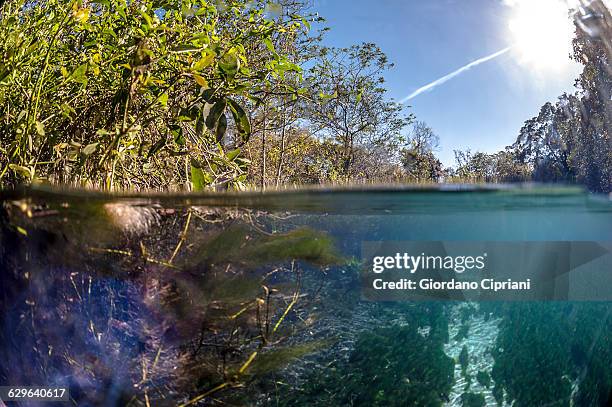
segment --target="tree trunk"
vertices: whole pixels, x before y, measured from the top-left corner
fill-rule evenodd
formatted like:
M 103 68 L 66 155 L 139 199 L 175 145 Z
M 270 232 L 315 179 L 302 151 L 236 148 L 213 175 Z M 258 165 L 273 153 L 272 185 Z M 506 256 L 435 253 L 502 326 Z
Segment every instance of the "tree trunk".
M 281 142 L 277 167 L 275 185 L 277 188 L 280 184 L 280 181 L 282 170 L 284 156 L 285 150 L 285 139 L 286 121 L 286 117 L 284 112 L 283 114 L 283 122 L 281 130 Z
M 343 158 L 343 175 L 346 181 L 348 180 L 351 166 L 352 142 L 350 135 L 346 134 L 344 137 L 344 149 L 343 153 L 344 157 Z
M 263 115 L 262 133 L 261 152 L 261 173 L 260 188 L 262 191 L 265 189 L 266 181 L 266 124 L 267 112 L 266 105 L 264 102 Z

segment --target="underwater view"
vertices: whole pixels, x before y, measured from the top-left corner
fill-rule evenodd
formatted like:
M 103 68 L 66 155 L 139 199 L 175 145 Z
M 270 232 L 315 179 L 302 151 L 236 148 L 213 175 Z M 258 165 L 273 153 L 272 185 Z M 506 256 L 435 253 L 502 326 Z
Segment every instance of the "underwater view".
M 66 389 L 69 405 L 285 406 L 608 406 L 612 401 L 612 296 L 604 290 L 592 301 L 511 300 L 463 301 L 441 299 L 378 301 L 365 298 L 360 274 L 364 274 L 363 242 L 437 241 L 538 242 L 612 242 L 612 202 L 607 196 L 587 194 L 578 188 L 449 186 L 432 188 L 395 187 L 318 189 L 260 193 L 209 193 L 186 195 L 119 195 L 40 188 L 3 192 L 0 221 L 0 382 L 5 386 L 44 386 Z M 612 271 L 611 250 L 589 259 L 590 268 L 608 274 Z M 38 405 L 32 401 L 22 400 L 20 405 Z

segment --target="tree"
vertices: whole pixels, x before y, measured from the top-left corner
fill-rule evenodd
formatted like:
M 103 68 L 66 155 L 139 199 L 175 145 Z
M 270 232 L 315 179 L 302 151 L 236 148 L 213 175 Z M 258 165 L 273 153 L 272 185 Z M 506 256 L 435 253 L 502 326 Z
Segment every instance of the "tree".
M 480 182 L 492 182 L 498 180 L 495 173 L 495 156 L 490 154 L 479 152 L 473 153 L 468 149 L 463 151 L 459 150 L 454 150 L 456 164 L 455 173 L 461 181 Z
M 302 74 L 301 69 L 282 72 L 278 78 L 260 91 L 257 102 L 251 108 L 253 135 L 253 142 L 245 148 L 251 162 L 249 173 L 249 180 L 263 189 L 270 183 L 278 187 L 282 182 L 287 156 L 288 140 L 291 134 L 301 131 L 304 114 L 302 106 L 306 92 L 301 88 Z M 322 39 L 323 28 L 313 35 L 310 31 L 310 22 L 303 30 L 299 30 L 288 36 L 281 33 L 274 35 L 268 45 L 296 67 L 301 67 L 312 58 L 311 49 Z M 275 4 L 277 25 L 284 20 L 290 20 L 296 15 L 304 15 L 308 21 L 321 22 L 322 18 L 310 12 L 307 0 L 282 0 Z
M 421 121 L 414 122 L 414 124 L 408 140 L 408 146 L 401 150 L 401 162 L 404 170 L 409 179 L 419 182 L 438 182 L 443 173 L 442 165 L 439 159 L 435 156 L 434 151 L 439 147 L 439 138 L 427 124 Z
M 516 153 L 517 161 L 525 165 L 531 170 L 533 180 L 543 182 L 571 182 L 574 178 L 573 170 L 570 165 L 569 159 L 570 155 L 570 145 L 564 135 L 561 123 L 565 120 L 560 103 L 554 104 L 548 102 L 542 107 L 538 116 L 526 121 L 519 134 L 517 140 L 512 147 Z
M 480 152 L 472 153 L 469 149 L 465 150 L 454 150 L 456 166 L 452 170 L 452 176 L 457 177 L 457 181 L 466 182 L 523 182 L 531 179 L 533 172 L 532 168 L 521 160 L 515 147 L 509 146 L 504 150 L 491 154 Z
M 313 68 L 309 70 L 306 81 L 311 99 L 306 109 L 307 119 L 311 126 L 313 134 L 336 143 L 341 147 L 340 155 L 335 164 L 342 179 L 349 179 L 369 175 L 356 170 L 358 160 L 373 160 L 370 164 L 370 168 L 376 168 L 376 164 L 396 154 L 403 140 L 400 132 L 413 120 L 411 116 L 404 115 L 402 105 L 386 99 L 386 91 L 383 87 L 384 81 L 383 73 L 392 67 L 386 56 L 375 44 L 366 43 L 348 48 L 337 48 L 317 47 Z
M 577 98 L 570 101 L 567 118 L 571 124 L 567 137 L 574 145 L 571 159 L 576 171 L 577 180 L 593 191 L 604 192 L 612 192 L 612 71 L 610 64 L 612 57 L 612 18 L 610 10 L 602 0 L 596 0 L 589 3 L 584 12 L 576 15 L 576 36 L 574 40 L 574 49 L 573 58 L 585 66 L 577 81 L 580 91 Z
M 531 172 L 528 167 L 518 159 L 516 150 L 511 147 L 506 147 L 505 149 L 496 153 L 494 160 L 494 172 L 496 181 L 503 182 L 525 182 L 531 178 Z
M 612 141 L 611 137 L 612 117 L 612 70 L 609 62 L 612 57 L 612 19 L 609 8 L 601 0 L 597 0 L 575 12 L 576 32 L 574 43 L 573 58 L 585 67 L 576 82 L 578 90 L 575 94 L 561 96 L 556 103 L 545 103 L 537 116 L 525 122 L 515 143 L 505 150 L 511 152 L 515 167 L 521 172 L 526 169 L 530 174 L 531 179 L 542 182 L 578 182 L 594 192 L 612 192 Z M 504 170 L 513 166 L 505 165 Z

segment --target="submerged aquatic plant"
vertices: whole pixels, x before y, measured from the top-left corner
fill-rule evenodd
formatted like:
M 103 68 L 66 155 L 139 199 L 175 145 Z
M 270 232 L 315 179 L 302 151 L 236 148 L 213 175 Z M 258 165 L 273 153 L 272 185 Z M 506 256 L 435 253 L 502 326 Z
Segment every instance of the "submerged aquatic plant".
M 504 390 L 506 402 L 529 406 L 552 405 L 606 406 L 612 401 L 612 370 L 612 340 L 609 334 L 612 330 L 612 314 L 608 304 L 604 303 L 523 303 L 519 304 L 502 304 L 497 306 L 496 313 L 503 317 L 494 353 L 495 362 L 492 372 L 495 387 L 492 392 L 500 403 L 504 398 Z
M 297 405 L 329 406 L 334 405 L 377 406 L 441 406 L 448 396 L 453 383 L 454 361 L 443 352 L 442 342 L 431 336 L 426 338 L 419 333 L 416 325 L 408 325 L 377 329 L 369 332 L 365 332 L 360 336 L 347 362 L 334 363 L 313 373 L 300 391 L 296 391 L 292 396 L 280 401 L 282 406 Z
M 476 394 L 474 393 L 466 392 L 461 395 L 461 401 L 463 407 L 486 407 L 485 396 L 481 393 Z
M 0 366 L 0 382 L 11 384 L 35 382 L 70 386 L 73 398 L 79 403 L 110 404 L 182 403 L 187 405 L 214 399 L 243 400 L 249 390 L 247 385 L 326 345 L 328 341 L 290 340 L 304 325 L 297 312 L 307 318 L 308 307 L 300 303 L 316 289 L 309 281 L 326 279 L 317 269 L 341 261 L 329 236 L 307 229 L 289 229 L 279 234 L 254 226 L 251 213 L 218 213 L 203 217 L 195 207 L 178 210 L 136 204 L 108 205 L 104 202 L 75 202 L 68 206 L 58 202 L 17 201 L 0 207 L 0 293 L 0 306 L 4 311 L 0 317 L 0 357 L 11 364 Z M 132 220 L 145 224 L 135 232 L 116 221 L 127 214 L 137 214 Z M 309 279 L 302 278 L 307 270 L 314 271 Z

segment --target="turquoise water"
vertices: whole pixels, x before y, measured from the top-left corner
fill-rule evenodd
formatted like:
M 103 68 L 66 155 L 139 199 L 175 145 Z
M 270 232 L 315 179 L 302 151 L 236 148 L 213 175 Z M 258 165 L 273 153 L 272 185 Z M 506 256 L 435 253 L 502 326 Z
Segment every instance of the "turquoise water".
M 362 295 L 362 245 L 364 241 L 525 242 L 612 242 L 612 203 L 607 196 L 589 195 L 578 189 L 537 187 L 483 188 L 449 186 L 433 189 L 382 187 L 363 189 L 324 189 L 232 194 L 114 196 L 103 194 L 39 189 L 3 193 L 1 215 L 0 386 L 66 386 L 75 405 L 234 405 L 476 406 L 487 405 L 544 406 L 604 406 L 612 400 L 612 319 L 610 302 L 566 302 L 366 301 Z M 590 267 L 604 274 L 612 271 L 610 254 L 594 258 Z

